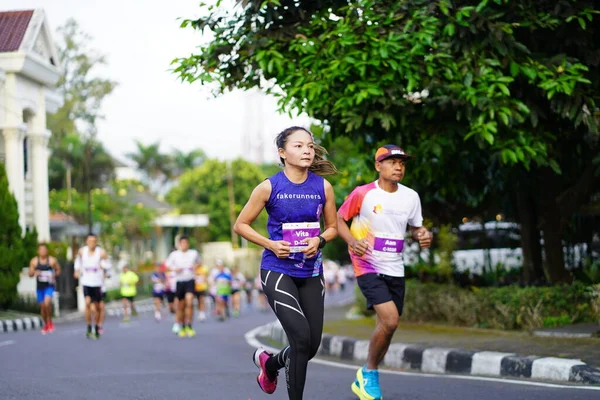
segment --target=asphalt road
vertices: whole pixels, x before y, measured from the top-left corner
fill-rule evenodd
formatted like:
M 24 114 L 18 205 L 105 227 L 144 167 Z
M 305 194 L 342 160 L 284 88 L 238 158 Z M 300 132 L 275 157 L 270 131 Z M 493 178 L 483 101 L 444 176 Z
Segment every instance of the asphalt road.
M 203 324 L 195 323 L 197 336 L 193 338 L 180 338 L 171 333 L 169 319 L 157 324 L 150 315 L 141 315 L 129 323 L 123 323 L 117 318 L 107 318 L 104 336 L 95 342 L 84 337 L 85 328 L 82 322 L 57 325 L 57 330 L 54 334 L 43 336 L 38 332 L 19 332 L 0 335 L 0 399 L 14 400 L 33 399 L 49 400 L 170 399 L 178 400 L 193 399 L 246 400 L 271 399 L 287 399 L 284 380 L 280 379 L 280 386 L 274 394 L 269 396 L 260 391 L 256 383 L 257 370 L 251 360 L 253 349 L 246 341 L 244 334 L 257 326 L 274 320 L 273 314 L 248 310 L 239 317 L 222 323 L 212 319 Z M 514 382 L 465 379 L 460 377 L 384 374 L 380 377 L 385 400 L 454 399 L 458 400 L 479 399 L 493 400 L 520 399 L 600 399 L 600 392 L 570 387 L 536 386 Z M 349 391 L 355 371 L 341 365 L 328 365 L 311 362 L 304 399 L 314 400 L 350 400 L 357 398 Z M 336 303 L 339 298 L 331 297 Z

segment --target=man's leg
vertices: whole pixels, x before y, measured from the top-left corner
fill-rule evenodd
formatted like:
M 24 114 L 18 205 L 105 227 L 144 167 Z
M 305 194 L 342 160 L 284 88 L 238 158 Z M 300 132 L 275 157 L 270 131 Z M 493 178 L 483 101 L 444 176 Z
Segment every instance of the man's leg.
M 44 301 L 42 305 L 42 308 L 44 311 L 45 316 L 43 318 L 45 322 L 49 324 L 51 322 L 52 316 L 52 297 L 49 296 L 45 296 Z
M 89 330 L 91 330 L 91 304 L 92 304 L 90 296 L 86 296 L 85 299 L 85 319 L 86 323 L 88 326 Z
M 193 302 L 194 294 L 191 292 L 189 292 L 185 294 L 185 301 L 183 302 L 185 307 L 185 323 L 186 325 L 191 327 L 193 319 Z
M 124 296 L 122 299 L 123 310 L 124 320 L 128 320 L 129 318 L 128 305 L 128 301 Z
M 377 314 L 376 325 L 375 329 L 371 337 L 370 342 L 367 363 L 367 368 L 371 370 L 377 369 L 384 357 L 389 347 L 392 338 L 397 328 L 399 320 L 399 315 L 397 307 L 393 301 L 391 301 L 373 306 Z

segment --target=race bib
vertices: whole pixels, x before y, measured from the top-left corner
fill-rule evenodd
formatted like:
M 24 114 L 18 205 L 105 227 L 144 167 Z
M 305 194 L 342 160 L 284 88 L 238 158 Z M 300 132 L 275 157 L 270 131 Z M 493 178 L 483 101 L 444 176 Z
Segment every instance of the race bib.
M 206 278 L 205 277 L 201 275 L 197 275 L 195 278 L 195 283 L 200 285 L 205 283 L 206 282 Z
M 155 292 L 159 292 L 163 291 L 165 287 L 163 283 L 159 282 L 155 283 L 154 282 L 153 289 Z
M 282 224 L 282 232 L 283 240 L 290 243 L 290 253 L 299 253 L 305 247 L 309 245 L 302 241 L 305 239 L 318 236 L 320 232 L 320 227 L 319 222 L 305 222 L 303 223 L 286 223 Z
M 38 277 L 38 281 L 41 282 L 52 282 L 53 280 L 53 271 L 40 271 L 40 275 Z
M 402 237 L 398 235 L 394 235 L 381 233 L 376 233 L 374 239 L 373 250 L 385 253 L 401 253 L 403 249 L 404 241 Z

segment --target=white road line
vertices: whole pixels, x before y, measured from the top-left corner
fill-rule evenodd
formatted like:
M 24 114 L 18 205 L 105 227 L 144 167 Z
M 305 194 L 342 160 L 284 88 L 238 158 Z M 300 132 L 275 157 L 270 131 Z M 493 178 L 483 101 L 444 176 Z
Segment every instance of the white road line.
M 600 387 L 596 386 L 584 386 L 566 385 L 529 381 L 514 380 L 505 378 L 482 377 L 466 375 L 436 374 L 421 373 L 415 372 L 391 371 L 393 370 L 380 369 L 380 373 L 395 375 L 419 377 L 455 379 L 464 380 L 484 381 L 509 384 L 544 387 L 556 389 L 568 389 L 585 390 L 600 391 Z M 261 347 L 273 353 L 277 353 L 280 349 L 275 348 L 263 344 L 255 337 L 261 330 L 261 326 L 246 333 L 245 336 L 246 342 L 251 346 L 255 348 Z M 314 358 L 310 361 L 315 363 L 343 369 L 356 370 L 358 366 Z
M 0 342 L 0 347 L 11 345 L 17 343 L 13 340 L 10 340 L 6 341 Z

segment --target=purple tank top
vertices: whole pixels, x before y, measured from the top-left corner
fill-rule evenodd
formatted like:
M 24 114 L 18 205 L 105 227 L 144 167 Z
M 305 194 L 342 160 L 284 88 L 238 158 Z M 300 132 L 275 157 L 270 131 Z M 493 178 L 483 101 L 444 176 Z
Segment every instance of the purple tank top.
M 280 172 L 269 178 L 272 188 L 270 197 L 265 207 L 268 214 L 267 229 L 271 240 L 286 240 L 291 243 L 292 250 L 300 246 L 300 242 L 303 238 L 317 236 L 320 231 L 320 218 L 326 201 L 323 178 L 309 171 L 307 180 L 297 185 L 286 177 L 283 171 Z M 262 257 L 261 268 L 278 272 L 295 277 L 304 278 L 318 276 L 322 273 L 322 257 L 320 249 L 313 258 L 306 258 L 302 252 L 291 252 L 289 257 L 285 259 L 278 258 L 272 251 L 265 249 Z

